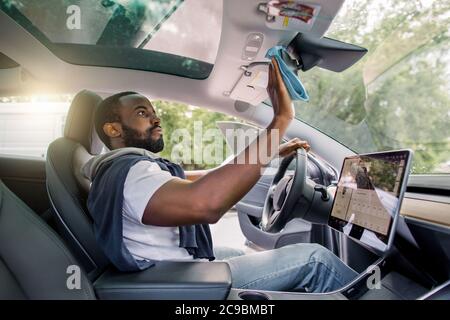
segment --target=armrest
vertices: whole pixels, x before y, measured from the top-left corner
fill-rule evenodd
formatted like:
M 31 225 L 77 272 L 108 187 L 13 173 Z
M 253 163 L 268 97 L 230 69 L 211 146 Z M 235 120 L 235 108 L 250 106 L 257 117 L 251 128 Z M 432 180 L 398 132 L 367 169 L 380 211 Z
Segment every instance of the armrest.
M 150 268 L 140 272 L 128 273 L 121 272 L 113 268 L 108 269 L 95 281 L 94 286 L 95 291 L 99 299 L 149 299 L 174 300 L 179 299 L 194 300 L 201 299 L 220 300 L 226 298 L 231 288 L 231 273 L 228 264 L 224 262 L 160 261 Z

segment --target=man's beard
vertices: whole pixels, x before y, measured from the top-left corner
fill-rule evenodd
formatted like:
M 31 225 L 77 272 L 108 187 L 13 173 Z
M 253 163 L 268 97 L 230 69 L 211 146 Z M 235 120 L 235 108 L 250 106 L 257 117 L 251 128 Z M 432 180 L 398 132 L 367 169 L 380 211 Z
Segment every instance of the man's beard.
M 164 143 L 163 136 L 156 140 L 151 137 L 153 130 L 160 127 L 156 125 L 151 127 L 146 130 L 144 135 L 141 134 L 136 130 L 123 124 L 122 125 L 123 137 L 126 147 L 130 147 L 141 148 L 149 151 L 155 153 L 162 151 L 164 147 Z

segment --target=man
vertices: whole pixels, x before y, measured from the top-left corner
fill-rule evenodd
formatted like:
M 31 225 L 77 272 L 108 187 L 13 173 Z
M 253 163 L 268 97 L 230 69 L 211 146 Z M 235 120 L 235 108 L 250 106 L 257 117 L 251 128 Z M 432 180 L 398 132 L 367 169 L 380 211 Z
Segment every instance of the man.
M 309 149 L 309 144 L 296 138 L 279 149 L 279 141 L 270 134 L 278 130 L 278 136 L 283 137 L 288 126 L 294 117 L 291 100 L 281 77 L 276 61 L 272 60 L 269 70 L 268 92 L 273 105 L 274 115 L 272 122 L 267 126 L 266 134 L 262 134 L 230 163 L 211 171 L 199 173 L 184 173 L 180 167 L 167 160 L 159 158 L 153 154 L 162 151 L 164 144 L 160 121 L 148 99 L 132 92 L 124 92 L 107 98 L 98 106 L 95 118 L 97 132 L 104 143 L 112 151 L 92 159 L 83 169 L 86 176 L 93 180 L 87 206 L 94 218 L 97 239 L 107 255 L 118 268 L 125 271 L 145 268 L 157 260 L 225 259 L 230 266 L 233 287 L 266 290 L 306 290 L 310 292 L 324 292 L 338 289 L 353 279 L 357 274 L 326 248 L 315 244 L 296 244 L 273 250 L 244 255 L 234 250 L 222 251 L 212 249 L 212 242 L 208 224 L 215 223 L 254 186 L 260 177 L 261 170 L 266 164 L 257 150 L 266 148 L 272 157 L 279 152 L 281 156 L 290 154 L 300 147 Z M 256 163 L 250 163 L 249 159 L 257 154 Z

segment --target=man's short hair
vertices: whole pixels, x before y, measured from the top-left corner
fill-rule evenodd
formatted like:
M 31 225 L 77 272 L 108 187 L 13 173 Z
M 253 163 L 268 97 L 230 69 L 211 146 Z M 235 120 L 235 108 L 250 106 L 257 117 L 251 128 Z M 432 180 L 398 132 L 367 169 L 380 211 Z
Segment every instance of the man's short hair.
M 110 139 L 105 133 L 103 129 L 104 124 L 114 122 L 121 122 L 120 116 L 117 111 L 120 106 L 120 102 L 119 99 L 124 96 L 138 94 L 138 93 L 130 91 L 125 91 L 113 95 L 106 98 L 97 106 L 94 116 L 94 123 L 95 129 L 99 137 L 104 144 L 110 149 L 111 149 Z

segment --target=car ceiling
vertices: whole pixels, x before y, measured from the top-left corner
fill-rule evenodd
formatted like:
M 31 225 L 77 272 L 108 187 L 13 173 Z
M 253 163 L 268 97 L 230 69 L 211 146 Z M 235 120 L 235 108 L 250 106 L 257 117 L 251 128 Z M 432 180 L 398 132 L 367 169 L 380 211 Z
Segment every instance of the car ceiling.
M 279 44 L 286 45 L 295 37 L 296 32 L 272 30 L 266 27 L 265 15 L 257 10 L 259 0 L 225 0 L 223 4 L 222 28 L 219 47 L 214 67 L 209 77 L 204 80 L 197 80 L 153 72 L 118 68 L 75 65 L 64 62 L 5 13 L 0 10 L 0 52 L 17 62 L 21 67 L 0 70 L 0 95 L 75 93 L 83 89 L 90 89 L 106 96 L 111 93 L 129 90 L 140 92 L 152 99 L 175 101 L 203 107 L 235 116 L 262 126 L 270 122 L 272 111 L 270 107 L 254 106 L 237 102 L 223 94 L 231 90 L 244 71 L 239 68 L 247 63 L 241 57 L 248 34 L 256 32 L 264 34 L 264 41 L 254 61 L 264 61 L 265 52 L 271 47 Z M 287 132 L 287 138 L 301 136 L 315 145 L 315 153 L 322 157 L 328 155 L 327 160 L 338 169 L 344 156 L 354 153 L 327 136 L 299 121 L 294 121 Z M 330 147 L 333 151 L 330 157 Z
M 57 92 L 72 93 L 85 88 L 100 92 L 108 93 L 131 89 L 142 93 L 152 98 L 156 98 L 177 101 L 195 105 L 206 106 L 229 113 L 233 113 L 234 101 L 227 97 L 223 93 L 230 90 L 243 72 L 238 68 L 246 62 L 241 57 L 246 38 L 250 32 L 259 32 L 264 34 L 264 42 L 256 60 L 263 60 L 267 49 L 277 44 L 289 42 L 294 36 L 293 32 L 276 31 L 267 28 L 265 24 L 265 15 L 256 10 L 259 1 L 254 0 L 248 1 L 228 0 L 223 3 L 222 31 L 219 48 L 214 68 L 210 76 L 205 80 L 196 80 L 151 72 L 115 68 L 82 66 L 70 64 L 61 60 L 8 16 L 4 12 L 0 12 L 0 27 L 3 31 L 0 36 L 0 52 L 17 62 L 21 66 L 13 72 L 9 69 L 8 80 L 2 74 L 0 88 L 3 94 L 18 92 L 47 93 Z

